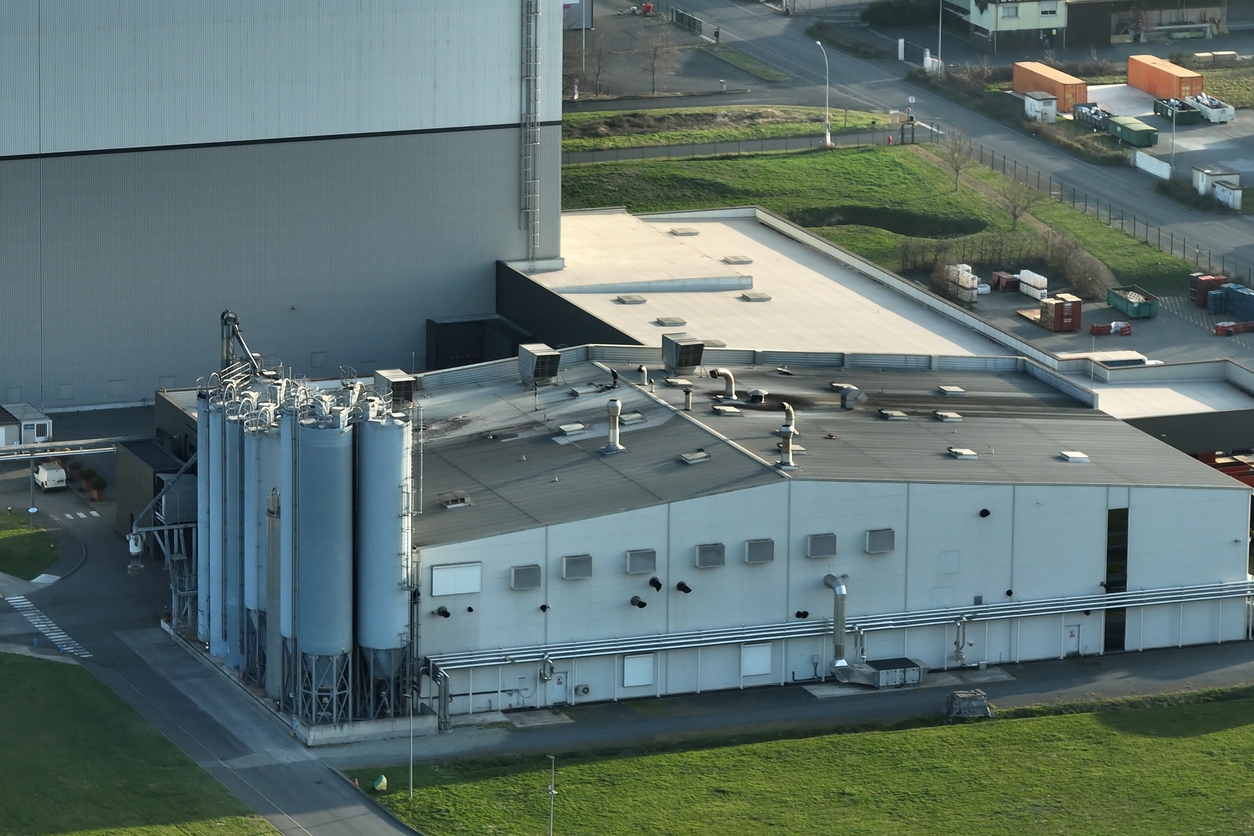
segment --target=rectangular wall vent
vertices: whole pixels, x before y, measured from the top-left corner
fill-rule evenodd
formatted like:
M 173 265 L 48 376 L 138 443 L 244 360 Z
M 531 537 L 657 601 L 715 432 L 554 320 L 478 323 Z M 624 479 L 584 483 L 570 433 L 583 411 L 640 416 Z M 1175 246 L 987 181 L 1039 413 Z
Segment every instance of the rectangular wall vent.
M 1089 457 L 1085 453 L 1078 451 L 1061 451 L 1060 456 L 1065 462 L 1082 463 L 1089 462 Z
M 575 579 L 584 579 L 592 577 L 592 556 L 588 554 L 566 556 L 563 560 L 563 578 L 568 580 Z
M 725 546 L 721 543 L 705 544 L 696 546 L 696 568 L 711 568 L 720 567 L 725 564 Z
M 473 502 L 470 496 L 464 491 L 460 490 L 456 490 L 448 493 L 439 494 L 437 499 L 440 506 L 447 509 L 463 508 L 472 506 Z
M 652 573 L 656 571 L 656 551 L 652 549 L 643 549 L 639 550 L 629 550 L 627 554 L 626 571 L 630 574 L 641 574 Z
M 751 564 L 769 563 L 774 561 L 774 544 L 773 539 L 754 539 L 746 541 L 745 562 Z
M 511 588 L 515 590 L 526 590 L 539 588 L 541 584 L 541 567 L 537 564 L 515 566 L 511 568 Z
M 824 558 L 837 556 L 837 537 L 835 533 L 809 534 L 807 540 L 807 558 Z
M 951 457 L 958 459 L 973 460 L 978 458 L 978 453 L 968 448 L 964 448 L 951 446 L 947 448 Z
M 867 530 L 866 534 L 865 551 L 870 554 L 879 554 L 891 552 L 895 549 L 895 529 L 885 529 Z

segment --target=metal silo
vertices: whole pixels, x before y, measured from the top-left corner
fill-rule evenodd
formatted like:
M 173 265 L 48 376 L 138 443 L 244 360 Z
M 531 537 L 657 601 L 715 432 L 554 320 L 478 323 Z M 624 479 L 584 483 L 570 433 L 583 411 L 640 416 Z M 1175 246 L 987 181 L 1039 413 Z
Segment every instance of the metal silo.
M 295 480 L 296 428 L 295 401 L 285 404 L 280 419 L 280 480 L 278 518 L 279 540 L 279 581 L 277 613 L 270 612 L 271 620 L 277 615 L 277 626 L 282 645 L 282 679 L 280 701 L 285 710 L 295 711 L 295 696 L 297 688 L 297 664 L 294 622 L 294 591 L 293 587 L 296 541 L 295 518 Z
M 210 565 L 209 557 L 210 547 L 210 461 L 213 455 L 212 437 L 209 427 L 209 392 L 203 389 L 197 394 L 197 544 L 196 548 L 197 570 L 197 637 L 200 642 L 207 642 L 209 637 L 209 617 L 208 596 Z
M 243 423 L 240 416 L 241 403 L 237 400 L 227 404 L 224 432 L 224 451 L 222 480 L 224 499 L 224 514 L 223 593 L 226 640 L 226 659 L 228 667 L 242 671 L 245 666 L 243 651 L 243 599 Z
M 402 715 L 404 708 L 403 697 L 407 679 L 405 665 L 409 635 L 409 568 L 411 541 L 410 502 L 412 471 L 412 431 L 404 413 L 394 413 L 358 425 L 356 622 L 359 653 L 358 713 L 369 719 Z
M 298 714 L 308 724 L 343 723 L 351 717 L 351 653 L 353 642 L 353 427 L 347 424 L 347 411 L 336 408 L 319 410 L 319 417 L 302 419 L 297 428 L 296 489 L 296 628 L 299 657 Z
M 224 510 L 223 476 L 225 449 L 225 417 L 221 402 L 211 397 L 208 416 L 209 480 L 208 547 L 207 551 L 208 567 L 208 582 L 201 594 L 208 610 L 208 633 L 209 651 L 212 656 L 223 658 L 227 655 L 227 638 L 224 599 L 224 533 L 225 529 Z
M 268 523 L 267 504 L 270 493 L 278 488 L 279 474 L 278 435 L 273 425 L 273 409 L 267 404 L 244 416 L 242 537 L 243 541 L 243 604 L 244 608 L 243 639 L 246 677 L 251 683 L 262 684 L 266 669 L 266 596 L 268 561 Z

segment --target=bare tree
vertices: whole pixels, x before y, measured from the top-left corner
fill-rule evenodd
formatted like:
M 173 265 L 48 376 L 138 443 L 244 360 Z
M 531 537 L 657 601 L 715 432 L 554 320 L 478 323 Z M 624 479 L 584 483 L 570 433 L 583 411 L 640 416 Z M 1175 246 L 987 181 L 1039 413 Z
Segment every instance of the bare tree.
M 601 89 L 601 80 L 609 52 L 609 46 L 606 38 L 601 33 L 594 33 L 590 40 L 588 53 L 586 57 L 587 63 L 587 69 L 593 82 L 593 95 L 600 95 Z
M 1044 199 L 1045 195 L 1030 186 L 1015 179 L 1005 178 L 995 189 L 998 203 L 1009 213 L 1012 219 L 1012 230 L 1016 230 L 1019 218 L 1030 211 L 1037 204 Z
M 657 93 L 656 78 L 659 70 L 665 71 L 669 67 L 672 56 L 672 37 L 669 23 L 654 27 L 644 38 L 644 52 L 646 64 L 651 74 L 652 95 Z
M 971 154 L 973 144 L 971 139 L 956 131 L 949 131 L 935 147 L 935 151 L 942 160 L 955 174 L 954 192 L 959 190 L 959 179 L 962 171 L 974 163 Z

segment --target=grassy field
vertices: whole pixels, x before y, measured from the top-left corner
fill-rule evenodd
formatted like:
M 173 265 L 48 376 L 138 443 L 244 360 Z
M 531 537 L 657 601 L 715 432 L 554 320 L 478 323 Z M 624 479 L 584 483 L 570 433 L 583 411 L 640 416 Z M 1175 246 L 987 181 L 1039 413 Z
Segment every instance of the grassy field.
M 688 834 L 797 833 L 978 835 L 1127 834 L 1237 833 L 1254 828 L 1254 786 L 1247 780 L 1254 762 L 1254 701 L 1247 700 L 814 737 L 671 753 L 559 756 L 555 820 L 562 834 Z M 399 816 L 432 836 L 460 833 L 511 835 L 543 832 L 547 825 L 549 762 L 539 755 L 526 759 L 478 759 L 416 766 L 414 800 L 408 799 L 404 765 L 387 769 L 392 789 L 379 800 Z M 379 768 L 354 772 L 364 787 Z
M 0 572 L 26 580 L 31 580 L 41 574 L 59 558 L 60 550 L 56 541 L 46 532 L 39 528 L 31 528 L 29 517 L 25 514 L 14 514 L 0 513 Z
M 896 242 L 901 237 L 955 237 L 1009 229 L 1009 215 L 966 185 L 954 194 L 952 175 L 919 159 L 909 148 L 873 147 L 682 161 L 646 161 L 568 166 L 563 173 L 563 208 L 624 205 L 632 212 L 643 212 L 757 204 L 782 215 L 889 269 L 898 269 Z M 1031 213 L 1043 222 L 1074 237 L 1107 266 L 1120 282 L 1139 284 L 1153 292 L 1181 292 L 1193 267 L 1052 199 L 1038 205 Z M 992 185 L 1002 176 L 975 165 L 965 172 Z
M 673 108 L 666 110 L 571 113 L 563 115 L 563 151 L 574 151 L 763 139 L 786 137 L 822 135 L 824 110 L 820 108 L 790 106 L 746 107 Z M 832 130 L 833 134 L 852 133 L 868 129 L 873 118 L 882 126 L 884 115 L 838 109 L 832 112 Z
M 718 44 L 705 47 L 706 52 L 721 60 L 768 82 L 782 82 L 788 80 L 788 76 L 769 66 L 726 45 Z
M 1057 200 L 1046 200 L 1033 208 L 1031 214 L 1052 228 L 1067 233 L 1105 264 L 1122 284 L 1136 284 L 1155 293 L 1182 293 L 1186 288 L 1187 278 L 1197 267 L 1181 258 L 1170 256 L 1149 245 Z M 981 166 L 973 166 L 964 172 L 993 186 L 1005 178 L 1001 175 Z
M 1239 68 L 1204 68 L 1199 70 L 1203 75 L 1206 92 L 1237 108 L 1254 108 L 1254 68 L 1248 67 Z
M 266 821 L 256 816 L 95 678 L 77 666 L 18 656 L 0 655 L 0 688 L 4 709 L 0 716 L 0 832 L 9 836 L 70 836 L 74 834 L 124 834 L 128 836 L 254 836 L 277 833 Z

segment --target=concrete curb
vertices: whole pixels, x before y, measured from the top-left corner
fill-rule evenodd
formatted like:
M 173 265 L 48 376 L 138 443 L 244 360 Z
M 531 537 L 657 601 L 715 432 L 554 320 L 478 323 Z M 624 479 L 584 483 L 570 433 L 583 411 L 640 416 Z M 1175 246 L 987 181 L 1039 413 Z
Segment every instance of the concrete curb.
M 341 772 L 327 765 L 327 767 L 335 775 L 353 789 L 359 791 L 367 803 L 373 806 L 385 817 L 391 820 L 400 827 L 419 836 L 427 836 L 402 820 L 376 800 L 366 789 L 354 784 Z
M 36 653 L 33 648 L 21 645 L 6 643 L 0 643 L 0 653 L 22 656 L 78 666 L 79 662 L 77 658 L 60 654 L 55 655 Z

